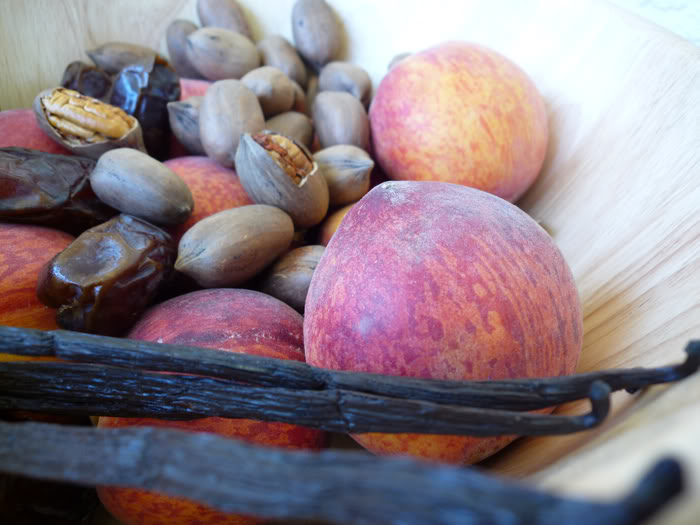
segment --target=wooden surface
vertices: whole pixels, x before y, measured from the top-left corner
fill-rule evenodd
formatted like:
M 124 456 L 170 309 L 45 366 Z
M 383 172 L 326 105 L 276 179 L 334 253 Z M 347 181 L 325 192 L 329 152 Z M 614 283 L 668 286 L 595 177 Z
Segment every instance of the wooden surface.
M 544 172 L 520 205 L 550 230 L 574 272 L 584 307 L 585 341 L 578 371 L 634 365 L 651 366 L 681 359 L 686 340 L 700 337 L 700 125 L 700 49 L 664 31 L 603 2 L 576 2 L 499 0 L 423 2 L 416 0 L 329 0 L 343 22 L 347 39 L 343 57 L 367 68 L 376 86 L 394 54 L 418 50 L 448 39 L 474 40 L 504 53 L 529 73 L 547 101 L 552 135 Z M 487 463 L 489 468 L 513 475 L 531 475 L 541 485 L 578 494 L 616 494 L 627 487 L 660 453 L 673 452 L 688 462 L 692 494 L 667 523 L 685 523 L 700 512 L 700 451 L 697 446 L 700 415 L 700 377 L 638 398 L 615 395 L 616 416 L 602 430 L 572 437 L 523 439 Z M 27 107 L 36 93 L 57 83 L 68 61 L 86 57 L 82 51 L 108 40 L 126 40 L 165 49 L 163 37 L 168 22 L 177 16 L 196 20 L 194 0 L 61 0 L 3 0 L 0 28 L 0 108 Z M 290 16 L 293 0 L 243 1 L 256 38 L 277 31 L 291 38 Z M 568 406 L 562 412 L 582 411 L 582 406 Z

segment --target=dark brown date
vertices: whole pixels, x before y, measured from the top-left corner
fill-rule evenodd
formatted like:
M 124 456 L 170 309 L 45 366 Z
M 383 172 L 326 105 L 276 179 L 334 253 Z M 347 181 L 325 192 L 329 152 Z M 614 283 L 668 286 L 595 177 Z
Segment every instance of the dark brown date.
M 122 214 L 105 223 L 85 231 L 63 251 L 55 256 L 41 271 L 37 287 L 37 295 L 43 304 L 58 309 L 56 316 L 59 326 L 69 330 L 106 335 L 123 335 L 139 317 L 161 287 L 171 276 L 176 250 L 175 244 L 169 234 L 145 221 L 129 215 Z
M 50 226 L 77 235 L 89 228 L 104 222 L 119 213 L 98 199 L 92 190 L 88 178 L 96 163 L 93 159 L 78 156 L 51 154 L 36 150 L 20 148 L 0 148 L 0 220 Z
M 167 103 L 179 100 L 181 91 L 178 76 L 168 62 L 156 55 L 125 66 L 119 73 L 114 81 L 110 103 L 121 108 L 138 120 L 141 126 L 146 149 L 150 155 L 160 160 L 166 159 L 169 149 L 171 136 Z
M 112 77 L 99 68 L 80 61 L 74 61 L 67 66 L 64 72 L 60 85 L 63 87 L 77 91 L 81 94 L 102 100 L 106 100 L 109 96 L 112 84 Z

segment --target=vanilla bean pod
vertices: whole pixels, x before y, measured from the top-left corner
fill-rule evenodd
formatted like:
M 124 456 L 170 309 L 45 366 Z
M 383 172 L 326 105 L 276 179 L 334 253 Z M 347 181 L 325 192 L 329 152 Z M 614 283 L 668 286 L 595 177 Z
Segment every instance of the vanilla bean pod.
M 446 381 L 327 370 L 313 367 L 304 363 L 221 351 L 213 349 L 112 338 L 67 331 L 44 331 L 0 326 L 0 351 L 35 356 L 54 356 L 65 360 L 99 363 L 129 368 L 188 373 L 235 380 L 259 386 L 279 386 L 309 390 L 336 389 L 369 393 L 390 397 L 418 399 L 436 403 L 510 410 L 533 410 L 587 397 L 592 383 L 597 380 L 607 383 L 613 391 L 625 389 L 633 391 L 650 385 L 680 380 L 695 372 L 700 365 L 700 341 L 691 341 L 686 347 L 686 362 L 676 365 L 654 368 L 615 369 L 554 378 L 475 381 Z
M 0 423 L 0 471 L 32 477 L 89 485 L 106 485 L 142 488 L 198 501 L 222 511 L 265 516 L 271 518 L 321 519 L 344 524 L 363 524 L 377 523 L 415 525 L 427 523 L 447 525 L 490 524 L 589 525 L 630 525 L 638 523 L 654 514 L 683 489 L 683 474 L 680 464 L 672 458 L 659 461 L 625 497 L 610 503 L 595 502 L 558 496 L 493 477 L 475 470 L 430 464 L 407 458 L 383 458 L 352 451 L 294 452 L 252 445 L 211 434 L 156 428 L 97 429 L 35 423 Z
M 109 415 L 125 417 L 150 417 L 164 419 L 191 419 L 213 416 L 232 418 L 243 418 L 290 423 L 337 432 L 402 432 L 483 436 L 500 435 L 555 435 L 582 431 L 600 424 L 608 414 L 610 389 L 604 382 L 594 382 L 590 390 L 591 412 L 578 416 L 544 415 L 510 411 L 437 404 L 420 400 L 391 398 L 367 393 L 338 390 L 306 390 L 246 385 L 226 380 L 197 376 L 167 374 L 90 364 L 53 362 L 0 363 L 0 409 L 37 411 L 79 415 Z

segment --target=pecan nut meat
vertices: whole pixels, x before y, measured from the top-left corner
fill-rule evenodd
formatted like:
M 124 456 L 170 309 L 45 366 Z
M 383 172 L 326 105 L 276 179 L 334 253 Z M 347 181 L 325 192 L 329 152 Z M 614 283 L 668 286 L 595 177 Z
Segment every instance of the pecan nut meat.
M 235 156 L 235 167 L 241 184 L 254 202 L 278 207 L 290 215 L 297 230 L 303 230 L 319 224 L 326 214 L 329 206 L 329 192 L 327 184 L 308 148 L 286 136 L 266 130 L 259 133 L 243 135 Z
M 129 147 L 145 151 L 140 124 L 137 119 L 117 107 L 69 89 L 60 87 L 44 91 L 35 98 L 34 109 L 40 127 L 53 140 L 74 153 L 92 158 L 97 158 L 106 151 L 122 147 Z
M 316 172 L 318 166 L 308 152 L 292 139 L 281 134 L 271 133 L 260 133 L 252 135 L 253 140 L 261 146 L 267 153 L 285 172 L 297 186 L 302 186 L 308 178 Z

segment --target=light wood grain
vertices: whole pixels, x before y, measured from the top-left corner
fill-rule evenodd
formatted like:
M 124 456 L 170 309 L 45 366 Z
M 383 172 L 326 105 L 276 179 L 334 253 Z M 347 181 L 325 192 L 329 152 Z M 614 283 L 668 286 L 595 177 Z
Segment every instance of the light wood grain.
M 448 39 L 474 40 L 504 53 L 529 73 L 546 99 L 551 127 L 551 141 L 545 167 L 537 183 L 521 201 L 522 207 L 549 228 L 574 272 L 584 308 L 585 341 L 578 370 L 582 372 L 606 367 L 651 366 L 682 359 L 682 347 L 690 337 L 700 338 L 700 153 L 700 50 L 657 27 L 602 2 L 578 2 L 501 0 L 424 2 L 417 0 L 329 0 L 343 23 L 347 39 L 343 57 L 367 68 L 376 86 L 394 54 L 415 51 Z M 651 393 L 640 399 L 616 394 L 614 416 L 604 429 L 577 436 L 521 440 L 487 463 L 490 469 L 518 476 L 536 473 L 537 483 L 575 493 L 609 493 L 628 483 L 666 448 L 687 461 L 693 494 L 671 522 L 684 523 L 688 516 L 700 514 L 700 450 L 696 446 L 700 416 L 700 380 L 694 379 L 662 392 Z M 4 0 L 0 28 L 0 108 L 28 106 L 38 90 L 56 84 L 66 63 L 85 56 L 83 50 L 109 40 L 127 40 L 165 50 L 163 35 L 168 22 L 177 16 L 196 20 L 194 0 L 123 0 L 116 2 L 89 0 Z M 291 39 L 290 14 L 293 0 L 243 1 L 256 37 L 279 32 Z M 583 408 L 574 403 L 559 411 L 574 412 Z

